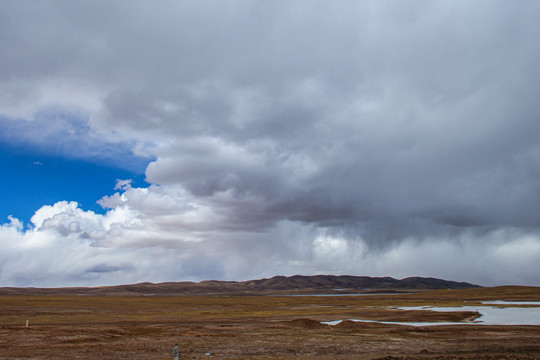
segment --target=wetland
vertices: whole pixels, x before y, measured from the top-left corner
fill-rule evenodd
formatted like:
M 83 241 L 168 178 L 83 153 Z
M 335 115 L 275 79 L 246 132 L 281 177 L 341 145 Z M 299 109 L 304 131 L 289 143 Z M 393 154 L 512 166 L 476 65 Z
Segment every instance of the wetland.
M 180 359 L 404 359 L 538 359 L 540 355 L 540 325 L 477 324 L 477 310 L 492 308 L 538 311 L 538 305 L 523 303 L 515 305 L 513 301 L 540 302 L 540 287 L 500 287 L 456 290 L 419 291 L 408 294 L 381 294 L 369 296 L 271 296 L 265 294 L 190 295 L 172 296 L 88 296 L 66 295 L 0 295 L 0 359 L 173 359 L 173 347 L 178 346 Z M 334 326 L 322 323 L 337 319 L 365 319 L 373 322 L 342 321 Z M 451 311 L 432 311 L 437 307 L 456 308 Z

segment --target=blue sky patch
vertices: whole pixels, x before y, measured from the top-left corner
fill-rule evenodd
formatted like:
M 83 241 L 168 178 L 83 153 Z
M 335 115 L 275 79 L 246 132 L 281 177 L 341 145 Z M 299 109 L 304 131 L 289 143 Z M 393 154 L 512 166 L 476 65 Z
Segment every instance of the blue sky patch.
M 79 202 L 81 208 L 103 214 L 104 210 L 95 202 L 106 195 L 112 194 L 117 179 L 133 179 L 133 187 L 145 187 L 149 185 L 144 181 L 144 170 L 138 171 L 128 170 L 102 162 L 85 159 L 68 159 L 60 156 L 37 153 L 24 148 L 17 148 L 0 144 L 0 164 L 4 175 L 0 179 L 0 196 L 2 200 L 0 204 L 0 223 L 7 222 L 7 216 L 11 215 L 27 223 L 36 210 L 45 205 L 52 205 L 58 201 L 66 200 Z

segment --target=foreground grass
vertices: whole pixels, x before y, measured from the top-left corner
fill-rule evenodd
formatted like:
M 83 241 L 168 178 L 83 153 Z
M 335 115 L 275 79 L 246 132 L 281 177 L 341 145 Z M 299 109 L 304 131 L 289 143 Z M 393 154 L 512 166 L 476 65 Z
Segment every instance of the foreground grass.
M 362 296 L 126 296 L 0 296 L 0 359 L 27 358 L 51 358 L 116 359 L 120 356 L 135 359 L 170 359 L 173 345 L 179 343 L 183 356 L 191 358 L 205 358 L 205 353 L 213 353 L 216 357 L 240 359 L 288 359 L 293 357 L 327 359 L 370 359 L 395 354 L 409 354 L 408 358 L 430 358 L 430 354 L 420 351 L 428 349 L 435 358 L 448 358 L 448 351 L 463 358 L 472 358 L 487 351 L 497 355 L 512 351 L 520 355 L 520 359 L 534 358 L 540 350 L 540 327 L 506 327 L 458 326 L 426 328 L 346 322 L 338 326 L 321 325 L 320 321 L 353 318 L 411 321 L 460 321 L 471 314 L 450 314 L 419 311 L 397 311 L 391 308 L 407 306 L 458 306 L 464 304 L 482 306 L 481 302 L 487 300 L 521 300 L 540 301 L 540 288 L 528 287 L 501 287 L 481 289 L 428 291 L 410 294 Z M 26 319 L 31 324 L 25 328 Z

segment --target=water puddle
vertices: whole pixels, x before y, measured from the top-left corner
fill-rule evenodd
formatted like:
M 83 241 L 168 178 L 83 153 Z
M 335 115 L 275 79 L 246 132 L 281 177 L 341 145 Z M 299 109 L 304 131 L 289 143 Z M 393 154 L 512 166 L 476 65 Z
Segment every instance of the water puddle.
M 540 325 L 540 302 L 519 302 L 497 301 L 486 301 L 484 306 L 439 307 L 425 306 L 395 308 L 398 310 L 420 310 L 446 312 L 461 311 L 466 311 L 479 312 L 482 316 L 471 322 L 400 322 L 382 321 L 359 319 L 347 319 L 356 322 L 373 322 L 414 326 L 452 325 Z M 323 323 L 331 325 L 339 324 L 342 320 L 323 322 Z
M 482 302 L 483 304 L 492 305 L 509 305 L 513 306 L 528 305 L 540 306 L 540 301 L 503 301 L 497 300 L 495 301 L 486 301 Z
M 268 296 L 283 297 L 329 297 L 350 296 L 373 296 L 382 295 L 386 296 L 391 295 L 403 295 L 410 294 L 412 293 L 407 293 L 403 292 L 405 293 L 337 293 L 315 294 L 293 294 L 275 295 L 273 294 Z

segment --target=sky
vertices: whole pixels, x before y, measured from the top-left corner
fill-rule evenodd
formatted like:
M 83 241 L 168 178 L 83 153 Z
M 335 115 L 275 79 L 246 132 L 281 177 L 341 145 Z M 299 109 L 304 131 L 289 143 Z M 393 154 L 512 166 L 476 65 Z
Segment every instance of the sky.
M 275 0 L 185 1 L 27 1 L 1 0 L 0 5 L 0 286 L 92 286 L 164 281 L 243 280 L 283 275 L 341 274 L 391 277 L 426 276 L 490 286 L 511 284 L 540 286 L 540 42 L 540 2 L 531 0 L 425 1 L 287 1 Z

